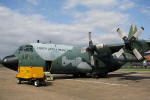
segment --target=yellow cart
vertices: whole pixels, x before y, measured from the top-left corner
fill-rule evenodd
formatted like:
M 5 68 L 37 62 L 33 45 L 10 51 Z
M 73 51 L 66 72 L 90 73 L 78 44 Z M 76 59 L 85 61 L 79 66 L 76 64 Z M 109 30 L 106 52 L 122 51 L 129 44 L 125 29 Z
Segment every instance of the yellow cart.
M 18 74 L 16 75 L 17 79 L 17 83 L 20 84 L 21 84 L 22 81 L 27 81 L 31 83 L 34 82 L 34 85 L 37 87 L 42 83 L 44 82 L 45 83 L 44 68 L 42 67 L 37 67 L 25 66 L 21 66 L 19 67 L 18 68 Z

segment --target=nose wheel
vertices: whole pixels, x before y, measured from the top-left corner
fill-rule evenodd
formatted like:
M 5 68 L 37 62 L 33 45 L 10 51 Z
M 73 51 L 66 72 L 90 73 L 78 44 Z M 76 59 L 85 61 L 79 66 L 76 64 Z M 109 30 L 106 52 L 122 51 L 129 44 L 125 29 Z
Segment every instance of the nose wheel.
M 17 80 L 17 84 L 21 84 L 21 79 L 18 78 Z

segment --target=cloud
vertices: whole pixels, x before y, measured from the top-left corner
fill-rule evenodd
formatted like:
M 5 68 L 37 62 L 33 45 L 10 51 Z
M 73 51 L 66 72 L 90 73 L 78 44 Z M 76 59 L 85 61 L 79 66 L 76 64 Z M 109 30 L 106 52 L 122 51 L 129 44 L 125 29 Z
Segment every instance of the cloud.
M 0 6 L 0 35 L 1 44 L 0 47 L 1 48 L 0 53 L 3 56 L 11 54 L 18 46 L 27 43 L 33 42 L 39 39 L 43 42 L 47 42 L 51 40 L 54 43 L 64 44 L 75 45 L 87 45 L 88 43 L 88 32 L 90 31 L 94 32 L 93 39 L 94 43 L 110 43 L 119 42 L 120 40 L 119 35 L 117 39 L 117 34 L 111 31 L 111 30 L 115 28 L 119 25 L 123 25 L 127 23 L 129 18 L 129 14 L 125 14 L 115 11 L 108 11 L 92 9 L 87 11 L 83 13 L 78 13 L 77 19 L 72 21 L 72 24 L 57 24 L 47 20 L 46 19 L 45 17 L 39 14 L 32 14 L 28 15 L 22 14 L 16 11 L 6 7 L 2 6 Z
M 149 17 L 150 20 L 150 7 L 145 7 L 142 9 L 142 13 L 143 13 Z
M 65 4 L 64 9 L 70 9 L 75 7 L 79 5 L 84 5 L 82 6 L 91 7 L 89 8 L 93 7 L 91 8 L 95 7 L 93 8 L 98 7 L 111 7 L 116 5 L 117 4 L 117 0 L 67 0 L 67 2 Z
M 65 11 L 66 10 L 74 8 L 79 5 L 81 5 L 85 7 L 92 8 L 104 8 L 106 11 L 106 9 L 119 8 L 121 10 L 125 10 L 135 7 L 136 5 L 133 1 L 127 0 L 120 0 L 122 1 L 116 0 L 67 0 L 67 1 L 64 6 Z
M 36 6 L 39 5 L 38 0 L 27 0 L 27 2 L 31 3 L 31 4 Z
M 128 17 L 130 17 L 126 14 L 123 14 L 118 12 L 112 11 L 106 11 L 108 12 L 101 10 L 92 10 L 88 11 L 82 15 L 81 19 L 76 21 L 76 24 L 79 24 L 86 27 L 88 29 L 94 30 L 98 28 L 102 30 L 100 31 L 109 32 L 111 31 L 109 30 L 111 30 L 115 27 L 119 25 L 124 24 L 128 21 Z M 81 23 L 83 24 L 80 24 Z
M 126 10 L 134 7 L 137 5 L 133 2 L 128 0 L 123 0 L 120 6 L 118 7 L 122 10 Z

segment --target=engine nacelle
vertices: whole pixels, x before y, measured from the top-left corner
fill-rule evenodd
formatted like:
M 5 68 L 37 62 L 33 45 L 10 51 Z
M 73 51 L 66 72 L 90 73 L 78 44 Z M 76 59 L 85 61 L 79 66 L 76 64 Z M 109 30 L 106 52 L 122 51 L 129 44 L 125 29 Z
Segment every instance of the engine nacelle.
M 104 47 L 104 44 L 102 43 L 95 46 L 97 47 L 95 48 L 99 49 Z
M 92 71 L 92 67 L 87 63 L 85 62 L 81 62 L 77 67 L 81 73 L 88 73 Z

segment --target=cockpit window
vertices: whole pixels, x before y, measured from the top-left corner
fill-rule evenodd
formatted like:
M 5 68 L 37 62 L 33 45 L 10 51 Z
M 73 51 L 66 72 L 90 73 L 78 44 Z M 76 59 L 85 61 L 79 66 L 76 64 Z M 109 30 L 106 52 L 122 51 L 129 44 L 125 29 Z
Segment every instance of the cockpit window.
M 31 45 L 27 45 L 24 47 L 24 51 L 31 51 L 32 53 L 33 49 L 33 46 Z
M 24 45 L 26 46 L 21 46 L 19 49 L 19 51 L 28 51 L 33 52 L 33 46 L 31 45 Z

